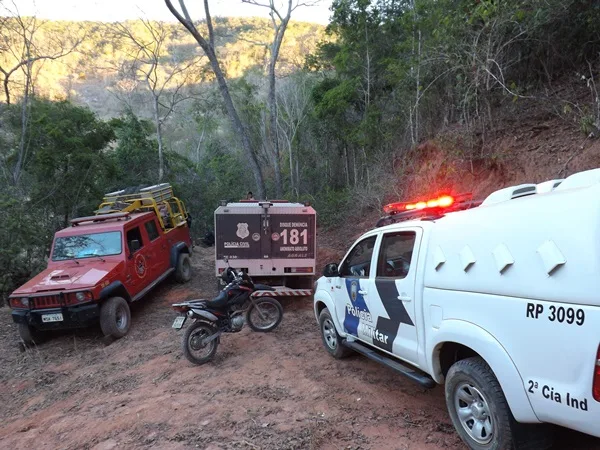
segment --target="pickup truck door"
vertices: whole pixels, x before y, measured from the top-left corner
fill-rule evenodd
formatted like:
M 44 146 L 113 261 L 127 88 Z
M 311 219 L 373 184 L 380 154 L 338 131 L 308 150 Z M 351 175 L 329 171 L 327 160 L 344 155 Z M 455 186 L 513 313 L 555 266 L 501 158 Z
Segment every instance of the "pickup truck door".
M 384 233 L 381 239 L 374 269 L 375 276 L 370 279 L 367 288 L 369 299 L 369 307 L 375 323 L 374 327 L 373 336 L 369 343 L 406 361 L 418 364 L 418 335 L 415 323 L 415 288 L 418 256 L 422 233 L 422 228 L 415 227 L 392 232 Z
M 345 332 L 362 340 L 367 339 L 364 325 L 371 322 L 371 315 L 368 303 L 368 296 L 366 288 L 372 273 L 374 250 L 378 235 L 374 235 L 361 240 L 352 248 L 340 265 L 338 277 L 333 280 L 333 295 L 335 300 L 337 317 Z

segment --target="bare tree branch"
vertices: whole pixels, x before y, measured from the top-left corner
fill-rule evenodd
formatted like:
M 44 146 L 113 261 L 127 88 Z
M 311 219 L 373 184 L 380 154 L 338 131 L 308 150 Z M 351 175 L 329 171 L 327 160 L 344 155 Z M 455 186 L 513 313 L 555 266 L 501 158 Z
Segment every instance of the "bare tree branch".
M 166 48 L 169 34 L 167 29 L 162 22 L 154 22 L 144 19 L 140 19 L 147 34 L 143 36 L 131 29 L 124 23 L 116 24 L 114 28 L 118 36 L 125 39 L 130 45 L 127 50 L 130 60 L 123 63 L 121 72 L 128 74 L 134 81 L 138 81 L 138 74 L 141 74 L 148 91 L 152 97 L 153 116 L 156 128 L 159 158 L 158 171 L 158 181 L 162 180 L 164 176 L 164 149 L 162 127 L 179 104 L 193 97 L 189 92 L 184 94 L 183 90 L 189 83 L 191 70 L 201 61 L 201 57 L 195 57 L 190 61 L 172 61 L 171 65 L 163 60 L 167 54 Z

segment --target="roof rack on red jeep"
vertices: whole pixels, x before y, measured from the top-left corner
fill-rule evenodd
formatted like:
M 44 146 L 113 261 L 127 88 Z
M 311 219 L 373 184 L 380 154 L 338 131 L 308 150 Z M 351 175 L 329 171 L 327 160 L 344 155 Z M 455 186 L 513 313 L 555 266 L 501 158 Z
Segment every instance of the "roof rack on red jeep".
M 172 186 L 168 183 L 159 184 L 147 187 L 131 187 L 105 194 L 103 201 L 95 212 L 97 216 L 114 216 L 118 214 L 138 212 L 154 212 L 157 216 L 161 227 L 164 231 L 168 231 L 188 223 L 190 219 L 184 203 L 174 196 Z
M 100 215 L 81 217 L 72 219 L 70 222 L 73 226 L 77 226 L 84 222 L 97 222 L 109 220 L 119 220 L 123 219 L 128 220 L 130 215 L 130 212 L 121 212 L 123 213 L 100 214 Z

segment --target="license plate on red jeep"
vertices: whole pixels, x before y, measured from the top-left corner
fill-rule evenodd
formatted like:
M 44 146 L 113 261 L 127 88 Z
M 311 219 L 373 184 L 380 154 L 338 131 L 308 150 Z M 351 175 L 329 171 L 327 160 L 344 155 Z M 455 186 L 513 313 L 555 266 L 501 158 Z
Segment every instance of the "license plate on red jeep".
M 46 323 L 49 322 L 58 322 L 63 321 L 63 317 L 62 313 L 56 313 L 52 314 L 45 314 L 41 316 L 42 322 Z
M 186 316 L 178 316 L 175 320 L 172 326 L 172 328 L 177 329 L 181 329 L 186 319 Z

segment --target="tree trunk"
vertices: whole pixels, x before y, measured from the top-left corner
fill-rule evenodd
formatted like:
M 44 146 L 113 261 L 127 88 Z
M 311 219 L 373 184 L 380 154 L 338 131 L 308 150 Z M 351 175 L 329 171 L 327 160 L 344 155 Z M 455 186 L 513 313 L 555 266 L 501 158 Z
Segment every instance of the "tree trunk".
M 164 159 L 162 137 L 162 125 L 159 113 L 159 98 L 156 96 L 154 96 L 154 112 L 156 128 L 157 132 L 158 154 L 159 161 L 158 174 L 158 183 L 162 182 L 164 175 Z
M 184 0 L 178 0 L 183 11 L 183 15 L 176 10 L 173 6 L 171 0 L 165 0 L 165 4 L 171 12 L 178 20 L 191 34 L 205 53 L 209 60 L 218 83 L 220 92 L 222 96 L 228 114 L 234 129 L 241 139 L 242 146 L 248 158 L 254 177 L 258 194 L 261 199 L 265 199 L 265 187 L 261 169 L 258 162 L 256 155 L 253 150 L 247 128 L 243 125 L 232 100 L 225 77 L 222 71 L 214 49 L 214 33 L 207 0 L 204 1 L 206 19 L 209 35 L 208 41 L 200 34 L 191 20 L 186 8 Z
M 290 182 L 292 194 L 295 190 L 294 177 L 294 167 L 293 162 L 292 147 L 292 143 L 290 143 L 289 146 L 289 156 L 290 176 Z
M 224 101 L 230 119 L 235 130 L 239 135 L 242 141 L 243 148 L 249 160 L 251 169 L 253 173 L 258 193 L 259 199 L 265 199 L 265 188 L 263 176 L 258 161 L 251 144 L 248 130 L 242 123 L 236 110 L 234 105 L 224 76 L 219 65 L 216 56 L 211 50 L 209 58 L 212 67 L 218 82 L 220 91 Z
M 272 55 L 269 71 L 269 92 L 268 96 L 269 108 L 271 136 L 272 145 L 274 157 L 275 183 L 276 194 L 278 199 L 282 198 L 281 168 L 280 165 L 280 155 L 277 120 L 277 109 L 275 91 L 275 62 Z
M 10 93 L 8 83 L 9 85 L 9 79 L 7 75 L 6 73 L 3 82 L 6 100 L 7 105 L 9 105 L 11 104 Z
M 21 135 L 19 143 L 19 148 L 17 162 L 14 169 L 13 176 L 14 184 L 16 187 L 19 183 L 23 164 L 25 159 L 26 145 L 25 145 L 28 122 L 28 117 L 29 95 L 31 79 L 30 65 L 27 65 L 26 78 L 24 93 L 22 101 L 21 114 Z

